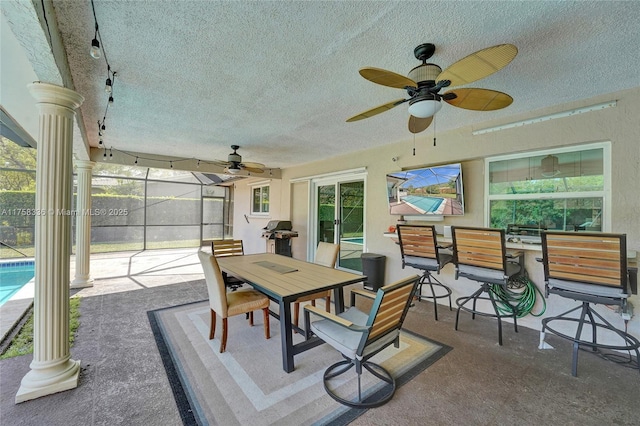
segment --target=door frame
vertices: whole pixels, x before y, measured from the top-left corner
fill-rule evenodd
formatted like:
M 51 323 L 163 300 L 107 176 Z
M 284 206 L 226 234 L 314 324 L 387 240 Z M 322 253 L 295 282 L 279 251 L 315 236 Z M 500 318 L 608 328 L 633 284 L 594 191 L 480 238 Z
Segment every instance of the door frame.
M 310 208 L 309 213 L 307 243 L 307 261 L 314 261 L 317 243 L 316 238 L 318 231 L 318 213 L 317 196 L 318 186 L 335 185 L 338 190 L 339 184 L 359 181 L 363 181 L 363 244 L 366 240 L 367 205 L 366 201 L 367 185 L 367 173 L 366 168 L 360 168 L 316 176 L 309 178 L 309 204 Z M 337 192 L 335 197 L 339 197 L 339 192 Z M 336 206 L 339 204 L 336 198 Z

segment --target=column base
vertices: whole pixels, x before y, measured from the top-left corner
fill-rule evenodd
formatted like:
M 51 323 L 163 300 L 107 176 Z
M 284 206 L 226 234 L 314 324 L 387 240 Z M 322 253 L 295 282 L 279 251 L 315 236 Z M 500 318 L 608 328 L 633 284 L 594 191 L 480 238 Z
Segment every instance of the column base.
M 69 359 L 63 371 L 53 376 L 44 372 L 36 370 L 32 370 L 25 375 L 22 380 L 21 385 L 16 395 L 15 400 L 16 404 L 48 395 L 72 389 L 78 387 L 80 368 L 80 361 Z
M 77 288 L 82 288 L 93 287 L 94 282 L 94 278 L 75 278 L 70 284 L 70 288 L 79 289 Z

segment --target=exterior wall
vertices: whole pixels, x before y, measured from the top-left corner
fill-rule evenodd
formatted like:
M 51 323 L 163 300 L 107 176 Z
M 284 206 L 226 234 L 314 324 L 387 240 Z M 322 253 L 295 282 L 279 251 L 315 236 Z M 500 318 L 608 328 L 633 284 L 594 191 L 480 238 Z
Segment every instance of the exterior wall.
M 282 181 L 277 179 L 251 178 L 234 183 L 234 196 L 233 219 L 234 227 L 233 238 L 243 240 L 245 254 L 262 253 L 266 252 L 266 240 L 261 237 L 264 228 L 270 220 L 290 220 L 290 212 L 288 206 L 284 209 L 281 201 L 283 192 L 282 189 Z M 270 187 L 269 214 L 265 215 L 251 215 L 251 209 L 252 185 L 259 183 L 268 183 Z
M 612 141 L 612 232 L 627 233 L 628 249 L 640 252 L 640 202 L 637 195 L 640 188 L 640 124 L 640 87 L 629 90 L 587 100 L 546 109 L 524 116 L 514 116 L 509 122 L 560 112 L 617 99 L 617 107 L 537 123 L 476 136 L 471 135 L 473 130 L 502 123 L 490 122 L 437 135 L 437 146 L 433 147 L 431 136 L 419 135 L 416 139 L 416 157 L 412 155 L 413 139 L 283 170 L 280 193 L 272 186 L 272 218 L 293 220 L 294 230 L 307 231 L 308 207 L 308 185 L 303 182 L 289 183 L 293 179 L 362 167 L 367 167 L 366 201 L 368 214 L 366 220 L 366 251 L 387 255 L 386 282 L 396 281 L 414 270 L 402 270 L 399 250 L 393 240 L 383 235 L 389 226 L 396 223 L 397 217 L 387 214 L 385 174 L 402 168 L 462 161 L 463 165 L 463 179 L 465 199 L 465 215 L 461 217 L 447 217 L 435 226 L 452 225 L 484 226 L 484 157 L 602 141 Z M 236 238 L 256 239 L 267 220 L 252 219 L 247 231 L 240 232 L 246 223 L 242 215 L 248 209 L 248 204 L 237 210 L 234 218 Z M 473 284 L 464 280 L 454 280 L 452 266 L 448 265 L 443 272 L 443 278 L 454 290 L 454 295 L 469 294 Z M 543 287 L 541 266 L 534 261 L 532 253 L 527 260 L 527 268 L 538 286 Z M 294 257 L 306 259 L 306 232 L 301 232 L 294 244 Z M 250 199 L 249 187 L 237 184 L 236 207 Z M 637 314 L 629 324 L 629 331 L 640 337 L 640 320 Z M 529 316 L 522 321 L 523 325 L 538 328 L 539 320 Z M 640 307 L 640 297 L 631 297 L 637 312 Z M 549 299 L 549 305 L 557 305 L 557 299 Z M 251 244 L 252 249 L 258 250 L 258 244 Z M 554 306 L 549 311 L 558 311 Z M 395 163 L 392 157 L 399 157 Z

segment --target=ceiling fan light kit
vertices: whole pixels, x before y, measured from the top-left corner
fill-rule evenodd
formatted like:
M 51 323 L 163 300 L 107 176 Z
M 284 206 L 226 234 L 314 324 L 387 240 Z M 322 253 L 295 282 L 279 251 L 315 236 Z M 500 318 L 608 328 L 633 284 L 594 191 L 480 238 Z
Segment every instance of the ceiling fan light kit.
M 433 115 L 441 109 L 443 100 L 453 106 L 465 109 L 479 111 L 490 111 L 505 108 L 513 102 L 513 98 L 505 93 L 487 89 L 472 88 L 454 89 L 441 94 L 440 90 L 446 87 L 467 84 L 493 74 L 508 65 L 517 55 L 517 47 L 511 44 L 502 44 L 480 50 L 458 61 L 443 71 L 438 65 L 425 62 L 435 53 L 435 45 L 428 43 L 417 46 L 414 50 L 414 56 L 423 63 L 413 68 L 406 77 L 391 71 L 372 67 L 365 67 L 359 71 L 362 77 L 377 84 L 405 90 L 409 98 L 396 100 L 368 110 L 349 118 L 347 122 L 357 121 L 377 115 L 408 101 L 409 122 L 408 126 L 410 133 L 418 133 L 427 129 L 431 124 Z
M 419 97 L 414 99 L 409 102 L 410 103 L 408 111 L 412 116 L 420 118 L 425 118 L 430 117 L 434 115 L 441 109 L 442 105 L 440 100 L 434 98 L 430 99 L 428 95 L 423 97 Z

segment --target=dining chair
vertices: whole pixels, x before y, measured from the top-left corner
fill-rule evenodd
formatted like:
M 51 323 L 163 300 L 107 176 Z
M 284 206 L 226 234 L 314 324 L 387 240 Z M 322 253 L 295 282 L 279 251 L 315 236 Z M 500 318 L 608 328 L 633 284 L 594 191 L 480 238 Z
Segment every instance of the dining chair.
M 521 272 L 521 266 L 513 260 L 520 257 L 520 253 L 508 255 L 506 251 L 505 233 L 503 229 L 452 226 L 453 250 L 453 262 L 455 266 L 455 278 L 464 277 L 480 283 L 480 288 L 470 295 L 456 298 L 457 307 L 455 329 L 458 330 L 459 316 L 461 310 L 471 313 L 474 320 L 476 315 L 496 318 L 498 325 L 498 343 L 502 346 L 502 318 L 513 318 L 515 332 L 517 332 L 517 309 L 501 297 L 501 293 L 495 293 L 492 287 L 496 285 L 502 286 L 506 290 L 509 279 Z M 477 300 L 489 300 L 494 312 L 488 312 L 478 309 Z M 497 307 L 499 302 L 502 307 Z M 467 305 L 471 303 L 471 308 Z
M 211 321 L 209 339 L 213 339 L 215 335 L 216 321 L 217 314 L 222 318 L 222 337 L 220 347 L 220 353 L 225 352 L 226 348 L 228 326 L 227 321 L 228 317 L 243 314 L 248 314 L 249 325 L 253 327 L 253 310 L 263 310 L 264 330 L 265 338 L 270 339 L 269 312 L 269 300 L 267 296 L 255 290 L 248 290 L 233 292 L 227 292 L 222 275 L 222 272 L 215 257 L 214 256 L 199 250 L 198 256 L 203 268 L 209 297 L 209 302 L 211 314 Z
M 326 242 L 319 242 L 316 251 L 314 259 L 314 263 L 333 268 L 335 267 L 340 249 L 340 245 Z M 315 306 L 316 300 L 319 299 L 324 299 L 326 312 L 330 312 L 331 290 L 318 292 L 298 298 L 293 305 L 293 315 L 294 313 L 293 324 L 297 327 L 299 323 L 300 303 L 310 301 L 312 306 Z
M 341 353 L 344 359 L 328 367 L 323 376 L 325 390 L 332 398 L 342 404 L 357 408 L 368 408 L 380 406 L 387 402 L 393 397 L 396 387 L 395 378 L 382 366 L 371 361 L 371 358 L 392 344 L 397 348 L 399 347 L 400 331 L 418 284 L 419 276 L 416 275 L 379 288 L 376 293 L 363 291 L 357 293 L 374 301 L 368 313 L 364 312 L 353 306 L 344 312 L 337 315 L 322 310 L 313 306 L 305 305 L 305 329 L 311 332 Z M 363 398 L 361 380 L 363 368 L 377 378 L 383 381 L 383 385 L 379 391 L 370 396 Z M 337 387 L 345 382 L 343 374 L 355 367 L 357 377 L 357 399 L 338 394 L 338 390 L 344 394 L 344 386 Z M 311 314 L 320 320 L 311 322 Z
M 450 311 L 452 307 L 451 297 L 452 290 L 433 276 L 432 272 L 439 273 L 442 268 L 453 260 L 452 254 L 441 251 L 444 246 L 440 246 L 437 241 L 437 234 L 433 225 L 398 225 L 396 229 L 401 253 L 403 269 L 407 266 L 422 270 L 423 274 L 419 281 L 416 296 L 419 300 L 426 298 L 432 299 L 434 306 L 434 316 L 436 321 L 438 320 L 437 299 L 442 298 L 448 298 Z M 422 294 L 422 287 L 424 283 L 429 284 L 430 294 Z
M 212 252 L 214 256 L 218 258 L 220 257 L 244 255 L 243 242 L 242 240 L 226 239 L 221 240 L 212 240 Z M 226 286 L 235 291 L 246 283 L 237 277 L 229 276 L 223 271 L 223 278 Z
M 578 355 L 580 347 L 586 347 L 595 352 L 600 348 L 622 351 L 635 351 L 636 359 L 640 360 L 640 342 L 637 338 L 613 325 L 594 309 L 591 305 L 600 304 L 618 307 L 626 325 L 630 316 L 628 300 L 629 295 L 626 238 L 625 234 L 547 231 L 542 233 L 542 261 L 544 266 L 545 292 L 546 297 L 552 294 L 578 301 L 579 305 L 559 315 L 542 319 L 540 350 L 549 347 L 544 341 L 546 331 L 573 342 L 572 376 L 577 376 Z M 598 330 L 611 334 L 611 340 L 607 344 L 598 342 Z M 571 314 L 577 311 L 577 317 Z M 621 344 L 611 343 L 617 341 Z

